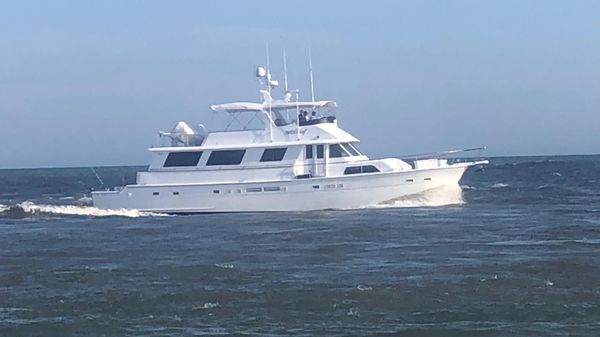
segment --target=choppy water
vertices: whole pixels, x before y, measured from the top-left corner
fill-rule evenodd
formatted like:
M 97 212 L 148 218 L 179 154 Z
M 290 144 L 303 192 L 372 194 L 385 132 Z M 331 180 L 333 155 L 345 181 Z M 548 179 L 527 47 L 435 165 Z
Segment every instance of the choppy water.
M 165 216 L 128 211 L 102 211 L 89 207 L 89 189 L 102 187 L 90 169 L 0 170 L 0 336 L 147 336 L 242 335 L 353 336 L 379 335 L 436 336 L 598 336 L 600 332 L 600 156 L 496 159 L 484 171 L 470 170 L 462 181 L 463 192 L 451 191 L 401 200 L 395 205 L 406 207 L 285 214 L 234 214 L 183 216 Z M 133 181 L 137 167 L 96 169 L 105 184 L 111 186 Z

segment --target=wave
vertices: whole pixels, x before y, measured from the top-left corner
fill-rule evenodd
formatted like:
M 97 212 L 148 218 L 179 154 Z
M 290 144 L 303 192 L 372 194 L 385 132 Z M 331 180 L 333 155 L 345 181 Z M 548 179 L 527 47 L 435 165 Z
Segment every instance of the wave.
M 554 245 L 573 244 L 596 245 L 600 245 L 600 239 L 555 239 L 553 240 L 511 240 L 490 242 L 486 245 L 499 246 L 545 246 Z
M 525 166 L 539 165 L 556 164 L 561 164 L 568 163 L 568 160 L 562 160 L 557 158 L 555 159 L 549 159 L 531 160 L 527 160 L 514 162 L 502 163 L 492 163 L 486 166 L 489 168 L 500 168 L 504 167 Z
M 79 198 L 77 201 L 78 204 L 84 206 L 92 206 L 93 204 L 93 200 L 91 197 L 86 196 Z
M 101 209 L 89 206 L 71 205 L 58 205 L 38 204 L 28 201 L 26 201 L 12 206 L 0 205 L 0 216 L 14 218 L 25 218 L 34 216 L 53 215 L 65 215 L 80 216 L 97 217 L 118 216 L 134 218 L 149 216 L 167 216 L 167 214 L 147 212 L 131 209 Z
M 394 199 L 372 206 L 370 207 L 380 208 L 384 208 L 388 207 L 392 208 L 407 207 L 405 208 L 414 207 L 434 207 L 451 205 L 462 204 L 464 203 L 461 186 L 457 185 L 450 185 L 431 189 L 423 192 Z
M 233 269 L 234 267 L 234 265 L 232 264 L 216 263 L 218 264 L 215 264 L 215 266 L 220 268 L 227 269 Z
M 210 309 L 212 309 L 220 307 L 220 306 L 219 302 L 207 302 L 200 306 L 196 306 L 191 309 L 195 310 Z
M 491 186 L 493 188 L 504 188 L 511 187 L 511 185 L 504 183 L 496 183 Z

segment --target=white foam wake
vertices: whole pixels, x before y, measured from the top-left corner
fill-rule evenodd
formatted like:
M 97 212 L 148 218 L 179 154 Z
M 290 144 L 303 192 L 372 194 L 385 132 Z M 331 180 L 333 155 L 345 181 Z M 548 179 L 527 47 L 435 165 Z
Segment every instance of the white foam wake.
M 0 205 L 0 212 L 1 212 L 5 211 L 9 209 L 9 206 L 1 204 Z
M 132 209 L 101 209 L 89 206 L 67 205 L 46 205 L 42 204 L 40 205 L 27 201 L 17 204 L 18 207 L 22 208 L 25 213 L 32 214 L 51 214 L 74 215 L 98 217 L 109 216 L 119 216 L 137 218 L 135 217 L 152 216 L 167 216 L 167 214 L 147 212 L 140 211 Z
M 402 207 L 433 207 L 450 205 L 463 204 L 464 202 L 462 194 L 462 188 L 457 184 L 453 185 L 445 186 L 432 189 L 419 193 L 401 197 L 378 204 L 372 207 L 381 208 L 391 207 L 395 208 Z
M 92 206 L 93 204 L 93 200 L 91 197 L 86 196 L 79 198 L 77 201 L 78 204 L 84 206 Z
M 501 183 L 496 183 L 492 185 L 491 188 L 503 188 L 512 187 L 509 184 Z

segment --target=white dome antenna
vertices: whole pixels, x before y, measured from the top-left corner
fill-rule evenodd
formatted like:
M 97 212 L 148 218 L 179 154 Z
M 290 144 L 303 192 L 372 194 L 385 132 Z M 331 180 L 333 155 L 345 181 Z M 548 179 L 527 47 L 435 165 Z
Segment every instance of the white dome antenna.
M 256 68 L 256 77 L 258 78 L 262 78 L 266 77 L 267 73 L 267 71 L 264 67 L 260 66 Z

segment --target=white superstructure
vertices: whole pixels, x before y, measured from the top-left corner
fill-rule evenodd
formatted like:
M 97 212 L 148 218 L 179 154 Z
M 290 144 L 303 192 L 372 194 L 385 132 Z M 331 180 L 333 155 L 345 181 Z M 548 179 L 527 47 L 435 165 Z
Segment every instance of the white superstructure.
M 177 213 L 216 212 L 297 211 L 328 209 L 351 209 L 375 205 L 408 195 L 450 185 L 457 185 L 468 166 L 488 163 L 484 161 L 450 163 L 445 159 L 426 157 L 409 163 L 397 158 L 371 160 L 357 149 L 358 139 L 340 128 L 335 117 L 327 115 L 338 105 L 333 101 L 298 102 L 298 91 L 287 91 L 287 79 L 284 99 L 278 100 L 272 99 L 272 91 L 277 85 L 266 68 L 259 67 L 256 74 L 261 86 L 261 102 L 238 102 L 211 106 L 211 110 L 228 114 L 232 121 L 224 131 L 206 133 L 203 127 L 195 130 L 181 121 L 170 132 L 161 132 L 161 139 L 168 143 L 150 149 L 152 160 L 147 171 L 138 173 L 136 184 L 91 193 L 95 207 L 111 209 L 136 209 L 146 211 Z M 263 126 L 252 130 L 250 125 L 258 123 Z M 231 130 L 236 123 L 242 126 L 240 130 Z

